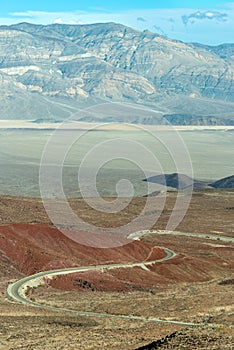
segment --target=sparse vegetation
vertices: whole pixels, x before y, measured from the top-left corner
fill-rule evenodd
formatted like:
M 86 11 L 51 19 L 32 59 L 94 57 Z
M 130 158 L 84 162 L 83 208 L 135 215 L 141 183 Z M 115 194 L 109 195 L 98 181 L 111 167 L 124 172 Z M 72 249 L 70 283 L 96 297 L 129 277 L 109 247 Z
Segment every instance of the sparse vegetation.
M 116 349 L 120 350 L 153 349 L 160 344 L 160 349 L 194 349 L 198 350 L 206 348 L 230 350 L 233 343 L 233 319 L 234 312 L 232 303 L 234 279 L 232 273 L 233 249 L 230 244 L 216 239 L 212 240 L 204 238 L 149 234 L 143 239 L 152 244 L 167 247 L 179 253 L 174 263 L 169 262 L 152 266 L 150 272 L 132 269 L 113 270 L 112 278 L 110 271 L 105 271 L 101 274 L 93 273 L 74 276 L 74 280 L 65 279 L 65 284 L 60 284 L 59 289 L 52 288 L 56 280 L 34 290 L 30 298 L 45 305 L 52 305 L 71 309 L 127 315 L 131 314 L 164 319 L 172 319 L 204 324 L 203 326 L 186 328 L 176 325 L 115 319 L 76 317 L 66 314 L 11 303 L 5 299 L 6 284 L 22 276 L 13 260 L 8 258 L 0 252 L 1 275 L 0 284 L 0 348 L 19 350 L 24 349 L 42 350 L 67 349 L 71 350 L 86 349 Z M 232 206 L 234 191 L 213 191 L 195 191 L 188 213 L 179 227 L 179 231 L 187 231 L 205 233 L 210 237 L 218 234 L 233 236 L 233 222 L 232 211 L 225 209 Z M 33 223 L 36 211 L 41 223 L 49 223 L 40 201 L 36 199 L 24 199 L 9 197 L 1 197 L 2 225 L 12 221 Z M 94 222 L 108 226 L 110 218 L 113 224 L 119 222 L 114 216 L 108 218 L 90 210 L 82 200 L 70 200 L 74 210 L 78 210 L 87 218 Z M 175 193 L 169 192 L 165 209 L 156 227 L 163 229 L 168 216 L 175 203 Z M 131 219 L 144 205 L 145 198 L 134 198 L 122 221 Z M 150 274 L 156 278 L 155 282 L 145 285 Z M 127 282 L 122 290 L 116 281 Z M 65 290 L 69 283 L 75 288 L 71 291 Z M 22 211 L 17 211 L 20 202 Z M 109 286 L 117 288 L 108 291 Z M 48 254 L 43 254 L 43 259 Z M 104 293 L 103 286 L 107 289 Z

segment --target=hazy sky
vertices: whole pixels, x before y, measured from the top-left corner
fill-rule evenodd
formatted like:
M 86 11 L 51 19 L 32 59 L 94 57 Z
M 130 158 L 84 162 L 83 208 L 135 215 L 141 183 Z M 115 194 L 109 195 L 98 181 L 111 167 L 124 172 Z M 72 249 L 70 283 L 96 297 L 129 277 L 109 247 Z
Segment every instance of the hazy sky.
M 100 22 L 116 22 L 124 24 L 140 30 L 148 29 L 148 30 L 159 33 L 174 39 L 182 40 L 188 42 L 200 42 L 214 45 L 226 42 L 234 42 L 234 2 L 228 2 L 220 0 L 152 0 L 138 1 L 118 0 L 114 1 L 106 0 L 68 0 L 64 1 L 54 0 L 28 1 L 10 0 L 12 1 L 0 1 L 0 24 L 9 24 L 27 21 L 32 23 L 43 24 L 59 23 L 82 24 Z

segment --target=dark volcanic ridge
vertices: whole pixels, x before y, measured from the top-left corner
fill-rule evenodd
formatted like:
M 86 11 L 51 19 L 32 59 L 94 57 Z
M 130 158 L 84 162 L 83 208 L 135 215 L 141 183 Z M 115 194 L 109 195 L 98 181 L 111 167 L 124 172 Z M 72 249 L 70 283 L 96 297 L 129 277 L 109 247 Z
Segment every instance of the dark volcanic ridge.
M 197 189 L 203 189 L 214 188 L 225 189 L 234 188 L 234 175 L 224 178 L 214 182 L 208 181 L 204 181 L 193 179 L 190 177 L 184 174 L 173 173 L 171 174 L 162 174 L 153 176 L 143 180 L 149 182 L 157 184 L 160 186 L 170 187 L 171 188 L 179 190 L 183 190 L 192 188 L 196 190 Z M 158 194 L 160 192 L 154 192 Z
M 217 181 L 210 184 L 211 187 L 219 189 L 217 188 L 226 188 L 226 189 L 230 188 L 234 188 L 234 175 L 224 178 L 221 179 Z
M 8 26 L 0 26 L 0 90 L 1 118 L 6 119 L 64 120 L 84 108 L 104 102 L 125 102 L 147 106 L 155 110 L 155 115 L 146 111 L 144 115 L 138 116 L 133 112 L 126 115 L 119 114 L 113 116 L 111 112 L 103 115 L 97 112 L 92 114 L 80 113 L 76 120 L 91 122 L 122 122 L 148 124 L 165 124 L 165 118 L 174 125 L 234 125 L 234 87 L 233 83 L 234 65 L 233 53 L 234 44 L 219 45 L 214 47 L 196 44 L 190 44 L 170 39 L 158 34 L 147 31 L 141 32 L 120 24 L 112 23 L 105 23 L 86 25 L 74 25 L 54 24 L 45 26 L 24 23 Z

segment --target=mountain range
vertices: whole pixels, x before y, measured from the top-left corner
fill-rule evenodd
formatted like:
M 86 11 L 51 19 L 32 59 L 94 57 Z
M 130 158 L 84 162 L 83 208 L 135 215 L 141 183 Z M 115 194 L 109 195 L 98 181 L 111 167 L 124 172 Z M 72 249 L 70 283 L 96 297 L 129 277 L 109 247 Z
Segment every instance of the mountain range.
M 93 121 L 112 121 L 157 124 L 159 115 L 162 124 L 165 117 L 171 124 L 182 125 L 234 125 L 234 44 L 225 44 L 213 47 L 194 43 L 187 43 L 169 39 L 161 35 L 145 31 L 141 32 L 120 24 L 112 23 L 81 25 L 54 24 L 45 26 L 25 23 L 8 26 L 0 26 L 0 96 L 1 112 L 0 119 L 63 120 L 83 109 L 93 105 L 108 102 L 121 102 L 142 105 L 158 112 L 157 117 L 150 115 L 146 108 L 145 117 L 138 118 L 134 115 L 125 116 L 120 112 L 118 117 L 106 116 L 101 117 L 93 113 L 89 118 L 80 116 L 80 120 Z

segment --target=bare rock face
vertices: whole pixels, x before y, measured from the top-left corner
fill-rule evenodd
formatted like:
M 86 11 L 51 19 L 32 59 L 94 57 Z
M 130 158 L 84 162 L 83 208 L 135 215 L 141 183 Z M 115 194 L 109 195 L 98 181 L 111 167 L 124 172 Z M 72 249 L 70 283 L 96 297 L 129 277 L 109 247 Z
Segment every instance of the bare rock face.
M 170 122 L 178 124 L 191 124 L 229 124 L 234 122 L 234 86 L 233 82 L 234 66 L 234 44 L 230 44 L 213 47 L 196 44 L 188 44 L 166 38 L 148 31 L 140 32 L 119 24 L 111 23 L 87 25 L 67 25 L 55 24 L 46 26 L 22 23 L 16 25 L 0 27 L 0 86 L 1 118 L 26 119 L 40 118 L 49 119 L 64 119 L 76 112 L 80 108 L 89 106 L 96 103 L 121 101 L 145 105 L 160 112 L 162 116 L 167 115 Z M 147 111 L 145 121 L 151 124 L 157 123 L 153 117 L 147 119 Z M 117 121 L 128 122 L 126 116 Z

